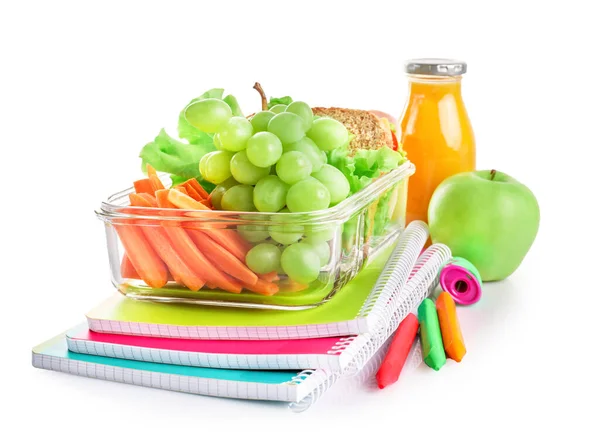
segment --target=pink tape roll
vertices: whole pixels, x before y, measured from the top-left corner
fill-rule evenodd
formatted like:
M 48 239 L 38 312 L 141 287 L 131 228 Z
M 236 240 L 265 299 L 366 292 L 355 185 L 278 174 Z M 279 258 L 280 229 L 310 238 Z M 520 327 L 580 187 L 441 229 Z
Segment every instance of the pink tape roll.
M 480 300 L 482 293 L 481 284 L 477 277 L 470 271 L 466 268 L 452 262 L 449 262 L 442 270 L 440 274 L 440 284 L 443 290 L 449 293 L 457 304 L 466 305 L 470 305 L 475 303 Z

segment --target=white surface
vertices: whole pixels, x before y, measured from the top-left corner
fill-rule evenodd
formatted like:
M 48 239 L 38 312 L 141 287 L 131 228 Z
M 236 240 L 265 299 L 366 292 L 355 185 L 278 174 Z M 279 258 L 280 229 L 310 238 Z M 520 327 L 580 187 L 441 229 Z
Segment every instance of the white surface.
M 5 183 L 2 204 L 2 341 L 2 405 L 9 410 L 2 432 L 20 444 L 20 438 L 47 443 L 149 443 L 216 440 L 270 443 L 318 442 L 319 437 L 336 437 L 347 443 L 359 443 L 363 436 L 373 443 L 421 441 L 468 443 L 489 443 L 528 438 L 591 443 L 597 418 L 598 379 L 592 377 L 597 365 L 598 262 L 597 253 L 598 166 L 598 25 L 589 2 L 408 2 L 365 2 L 355 8 L 327 2 L 234 2 L 139 4 L 120 2 L 22 2 L 3 2 L 0 8 L 0 154 Z M 323 399 L 310 411 L 296 416 L 280 405 L 206 398 L 116 384 L 32 369 L 30 348 L 82 320 L 83 314 L 111 291 L 102 225 L 92 213 L 102 198 L 140 176 L 137 152 L 165 126 L 173 130 L 180 107 L 207 88 L 223 86 L 238 97 L 246 111 L 259 106 L 258 96 L 250 87 L 258 79 L 270 95 L 291 95 L 312 104 L 378 108 L 399 116 L 406 96 L 406 84 L 401 71 L 402 59 L 425 56 L 460 57 L 470 62 L 463 92 L 477 137 L 478 167 L 504 170 L 529 186 L 539 198 L 543 220 L 536 243 L 519 270 L 507 281 L 485 286 L 483 300 L 476 306 L 459 311 L 469 353 L 462 364 L 449 363 L 438 374 L 422 366 L 385 391 L 359 389 Z

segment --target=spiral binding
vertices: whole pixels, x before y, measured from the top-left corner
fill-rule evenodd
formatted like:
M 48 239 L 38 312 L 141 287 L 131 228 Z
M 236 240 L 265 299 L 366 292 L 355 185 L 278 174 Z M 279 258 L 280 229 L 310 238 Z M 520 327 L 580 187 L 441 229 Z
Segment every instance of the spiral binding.
M 364 334 L 368 340 L 362 345 L 350 345 L 347 350 L 351 350 L 352 359 L 343 373 L 347 375 L 352 375 L 358 372 L 380 347 L 395 331 L 402 320 L 413 310 L 434 290 L 438 283 L 439 276 L 438 272 L 451 257 L 451 251 L 447 246 L 440 244 L 433 244 L 419 258 L 411 273 L 411 277 L 402 290 L 399 298 L 392 301 L 386 309 L 386 316 L 389 315 L 384 323 L 379 324 L 372 334 Z
M 339 341 L 335 343 L 327 353 L 328 354 L 334 355 L 338 355 L 345 351 L 348 346 L 352 344 L 352 343 L 356 337 L 357 336 L 352 336 L 350 337 L 344 337 L 339 339 Z
M 345 347 L 349 351 L 353 358 L 345 369 L 340 372 L 333 373 L 326 377 L 320 385 L 300 402 L 289 404 L 290 409 L 295 412 L 301 412 L 314 405 L 323 394 L 339 379 L 343 376 L 361 374 L 366 364 L 375 362 L 371 359 L 384 346 L 405 316 L 430 294 L 437 285 L 439 276 L 438 272 L 441 268 L 451 257 L 450 249 L 446 246 L 441 244 L 434 244 L 427 249 L 417 260 L 413 267 L 404 274 L 409 280 L 404 284 L 401 279 L 402 275 L 397 274 L 394 287 L 382 285 L 380 279 L 376 285 L 382 286 L 381 295 L 384 291 L 389 294 L 389 298 L 381 298 L 386 302 L 386 306 L 380 309 L 381 314 L 373 334 L 364 334 L 354 339 L 363 341 L 353 341 L 350 345 Z M 392 256 L 395 261 L 388 261 L 384 272 L 388 277 L 393 276 L 389 269 L 397 266 L 404 267 L 405 263 L 401 262 L 396 254 L 400 251 L 401 239 Z
M 307 378 L 315 373 L 315 370 L 303 370 L 291 379 L 291 383 L 296 384 L 300 384 Z
M 313 391 L 301 400 L 298 402 L 288 404 L 290 410 L 297 413 L 303 412 L 315 404 L 326 391 L 336 382 L 342 377 L 342 373 L 337 372 L 325 375 L 323 375 L 322 380 Z
M 392 315 L 388 313 L 390 300 L 397 297 L 409 278 L 409 275 L 429 235 L 428 228 L 426 224 L 420 221 L 414 221 L 409 224 L 400 237 L 382 272 L 377 281 L 370 296 L 358 313 L 358 317 L 372 316 L 377 319 L 375 323 L 380 323 L 388 319 Z M 388 298 L 381 297 L 387 294 Z

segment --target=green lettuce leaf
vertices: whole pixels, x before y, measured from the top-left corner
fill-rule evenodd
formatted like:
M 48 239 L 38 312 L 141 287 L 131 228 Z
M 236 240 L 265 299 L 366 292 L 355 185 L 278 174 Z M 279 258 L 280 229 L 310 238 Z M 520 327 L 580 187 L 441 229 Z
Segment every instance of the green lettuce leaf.
M 181 178 L 185 180 L 199 177 L 199 161 L 206 153 L 216 150 L 211 138 L 207 143 L 188 144 L 174 139 L 168 135 L 163 128 L 154 140 L 144 146 L 139 155 L 142 160 L 142 167 L 144 172 L 146 164 L 150 164 L 158 171 L 168 173 L 175 175 L 176 179 Z
M 353 156 L 349 156 L 349 151 L 346 145 L 328 153 L 328 163 L 339 169 L 346 177 L 350 183 L 351 195 L 361 190 L 382 174 L 390 171 L 403 163 L 406 159 L 404 155 L 387 147 L 384 147 L 377 150 L 371 150 L 361 149 L 356 151 Z
M 275 105 L 281 104 L 288 105 L 293 102 L 292 98 L 289 96 L 285 96 L 280 98 L 275 98 L 271 97 L 268 102 L 267 106 L 269 109 Z

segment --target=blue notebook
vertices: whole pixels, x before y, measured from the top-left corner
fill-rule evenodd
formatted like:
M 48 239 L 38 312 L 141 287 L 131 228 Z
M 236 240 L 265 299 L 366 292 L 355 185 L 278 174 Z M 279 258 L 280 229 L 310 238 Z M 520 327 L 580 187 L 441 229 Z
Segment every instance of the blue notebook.
M 32 360 L 34 367 L 105 380 L 202 395 L 233 398 L 293 402 L 297 403 L 332 376 L 327 372 L 322 370 L 286 371 L 260 371 L 205 368 L 129 360 L 75 353 L 68 350 L 65 334 L 62 334 L 34 348 Z

